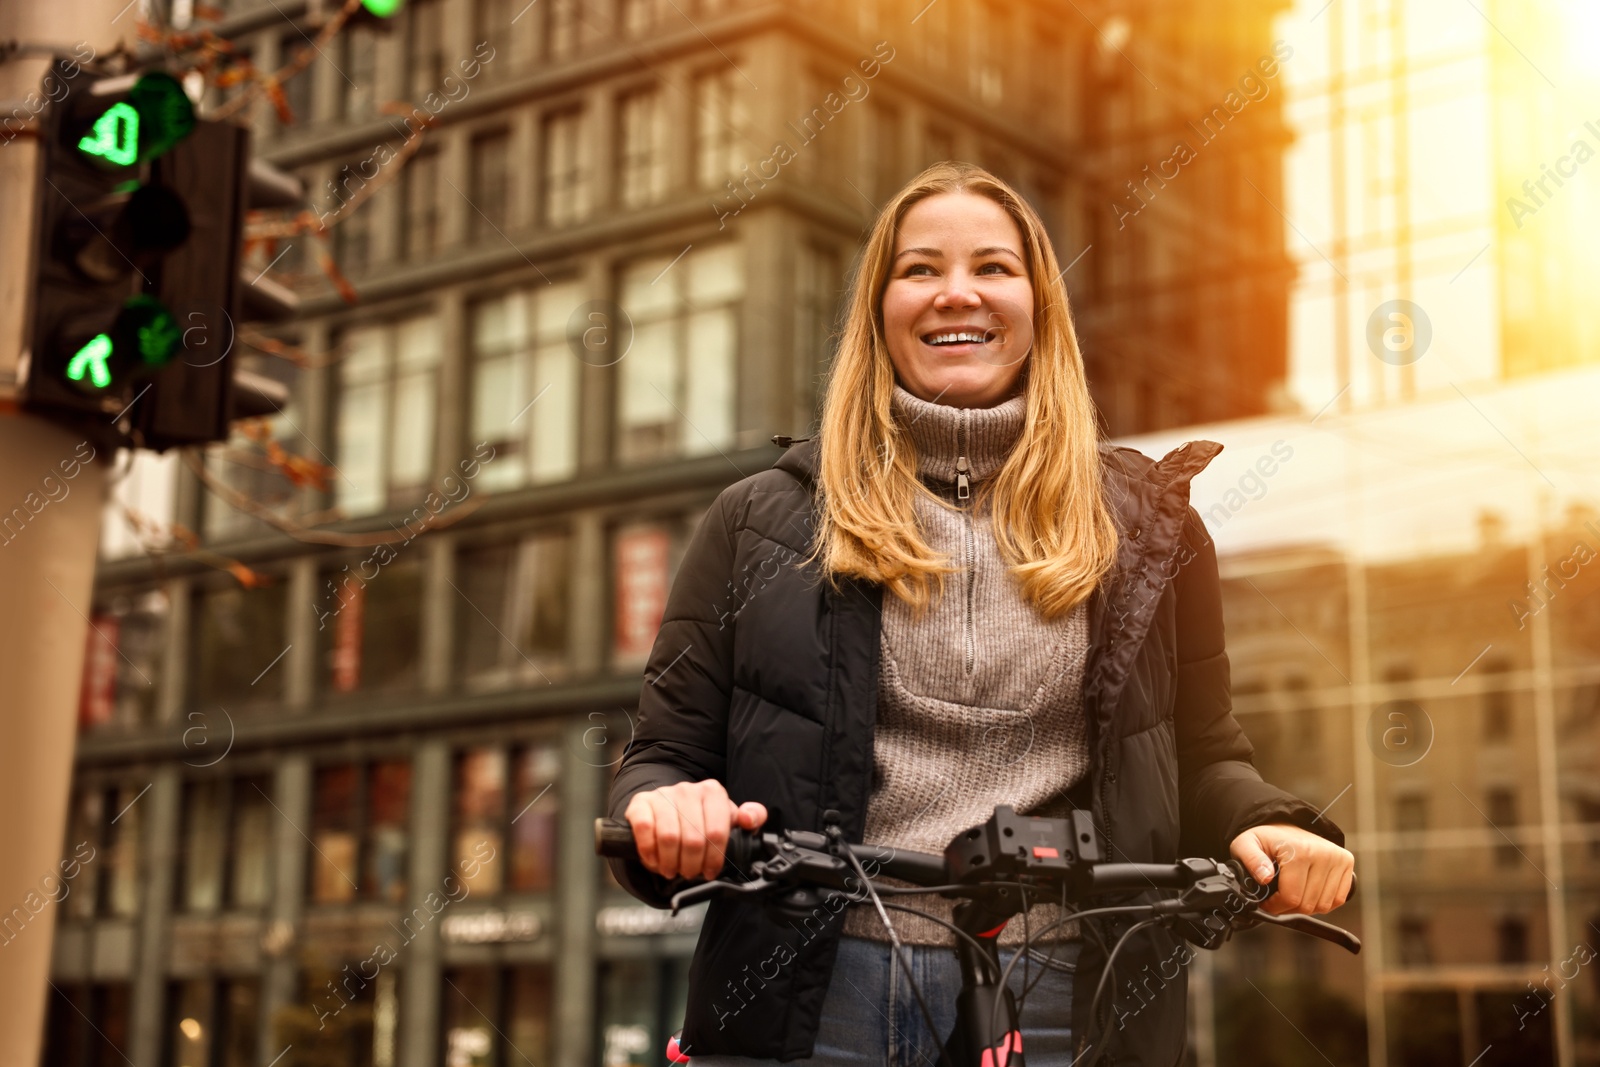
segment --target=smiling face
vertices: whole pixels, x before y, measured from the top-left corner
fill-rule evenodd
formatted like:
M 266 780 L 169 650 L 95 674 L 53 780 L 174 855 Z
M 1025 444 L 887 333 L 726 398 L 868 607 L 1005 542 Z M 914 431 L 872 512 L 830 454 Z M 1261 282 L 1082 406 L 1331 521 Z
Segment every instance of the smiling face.
M 915 203 L 902 218 L 881 302 L 883 330 L 899 384 L 925 401 L 966 408 L 991 407 L 1013 396 L 1032 347 L 1034 295 L 1019 228 L 1002 206 L 987 197 L 969 193 L 940 193 Z

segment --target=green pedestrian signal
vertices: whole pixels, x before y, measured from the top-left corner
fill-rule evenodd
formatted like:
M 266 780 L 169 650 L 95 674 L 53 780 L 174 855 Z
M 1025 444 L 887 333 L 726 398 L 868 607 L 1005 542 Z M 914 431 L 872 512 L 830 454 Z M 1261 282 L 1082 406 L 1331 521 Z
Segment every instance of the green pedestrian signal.
M 388 18 L 398 13 L 404 5 L 404 0 L 363 0 L 362 7 L 369 13 L 380 18 Z
M 196 122 L 193 106 L 181 84 L 169 74 L 152 72 L 137 77 L 126 95 L 92 116 L 89 126 L 75 141 L 77 150 L 97 163 L 113 167 L 126 167 L 160 155 L 192 132 Z
M 66 368 L 66 377 L 75 382 L 82 382 L 86 375 L 95 388 L 104 389 L 111 384 L 112 377 L 108 364 L 113 352 L 113 342 L 107 334 L 98 334 L 73 355 Z
M 78 147 L 83 153 L 101 157 L 116 165 L 130 165 L 138 160 L 139 113 L 126 102 L 117 102 L 96 121 L 91 133 L 80 140 Z

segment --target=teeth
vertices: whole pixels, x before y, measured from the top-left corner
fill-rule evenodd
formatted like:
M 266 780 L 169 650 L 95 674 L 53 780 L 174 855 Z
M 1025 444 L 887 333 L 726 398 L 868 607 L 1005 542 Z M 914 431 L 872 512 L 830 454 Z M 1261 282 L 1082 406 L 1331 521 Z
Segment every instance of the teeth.
M 937 345 L 938 344 L 963 343 L 967 342 L 978 343 L 983 343 L 987 340 L 983 333 L 968 331 L 929 335 L 928 343 Z

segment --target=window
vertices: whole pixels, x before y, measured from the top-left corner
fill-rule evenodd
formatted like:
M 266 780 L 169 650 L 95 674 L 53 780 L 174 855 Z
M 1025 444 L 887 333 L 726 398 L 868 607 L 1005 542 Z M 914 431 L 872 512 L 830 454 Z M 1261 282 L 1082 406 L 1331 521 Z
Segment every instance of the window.
M 236 583 L 216 585 L 196 591 L 192 609 L 192 660 L 190 705 L 205 715 L 215 714 L 220 707 L 233 711 L 243 705 L 276 701 L 282 697 L 286 672 L 278 657 L 289 645 L 286 635 L 287 587 L 276 575 L 261 574 L 262 584 L 246 588 Z
M 332 229 L 333 259 L 340 273 L 348 277 L 355 277 L 365 274 L 371 265 L 373 222 L 372 201 L 368 200 L 350 210 Z
M 112 593 L 107 604 L 94 614 L 87 636 L 88 646 L 84 663 L 79 716 L 80 728 L 86 731 L 108 727 L 127 728 L 154 723 L 158 676 L 166 644 L 168 605 L 165 593 L 157 590 Z
M 271 780 L 266 775 L 190 782 L 184 788 L 178 905 L 181 910 L 196 913 L 214 913 L 225 907 L 236 910 L 261 908 L 269 900 L 272 829 Z
M 588 214 L 590 193 L 587 158 L 583 136 L 583 114 L 581 110 L 570 110 L 547 116 L 543 126 L 543 165 L 544 219 L 550 226 L 571 225 Z
M 620 198 L 624 207 L 635 208 L 659 201 L 666 192 L 666 130 L 665 113 L 660 93 L 654 89 L 623 95 L 619 105 L 619 130 Z
M 140 851 L 144 808 L 139 802 L 148 782 L 104 784 L 81 787 L 72 798 L 60 876 L 67 894 L 61 901 L 68 919 L 88 920 L 100 917 L 128 918 L 136 914 L 140 905 Z M 11 926 L 16 911 L 5 917 L 3 936 L 8 941 L 20 932 Z
M 634 323 L 634 338 L 629 357 L 617 364 L 620 371 L 617 451 L 620 462 L 633 462 L 715 452 L 733 444 L 738 310 L 744 282 L 740 249 L 734 244 L 694 248 L 677 259 L 667 255 L 638 262 L 625 269 L 620 280 L 621 304 Z
M 320 457 L 310 450 L 309 440 L 300 432 L 298 370 L 286 360 L 236 351 L 232 358 L 239 361 L 239 367 L 279 381 L 289 389 L 289 403 L 265 420 L 264 433 L 247 435 L 239 423 L 234 425 L 229 440 L 223 445 L 206 449 L 205 462 L 208 478 L 260 505 L 281 510 L 293 507 L 300 489 L 268 455 L 268 448 L 281 449 L 284 455 L 311 462 L 313 470 L 320 466 Z M 235 507 L 218 492 L 208 490 L 202 494 L 202 522 L 206 538 L 212 541 L 267 533 L 270 528 L 246 511 Z M 274 340 L 293 347 L 293 338 L 266 332 Z
M 406 163 L 401 175 L 405 214 L 404 239 L 406 257 L 412 259 L 421 259 L 431 256 L 440 246 L 440 158 L 437 151 L 422 151 Z
M 725 182 L 738 176 L 746 163 L 745 138 L 749 119 L 744 95 L 736 82 L 739 78 L 738 71 L 718 69 L 698 75 L 694 81 L 694 142 L 696 182 L 703 188 L 720 189 Z
M 1418 967 L 1431 965 L 1433 957 L 1431 949 L 1429 925 L 1426 919 L 1414 916 L 1403 916 L 1399 919 L 1398 930 L 1398 945 L 1401 966 Z
M 896 108 L 875 100 L 869 106 L 870 121 L 868 127 L 865 178 L 872 199 L 879 205 L 884 204 L 898 190 L 901 179 L 900 146 L 901 127 L 900 114 Z
M 509 48 L 518 38 L 518 28 L 512 24 L 525 9 L 522 2 L 511 0 L 475 0 L 474 11 L 474 42 L 490 42 L 496 49 Z M 483 64 L 482 70 L 486 80 L 496 80 L 505 77 L 520 66 L 513 57 L 509 62 Z
M 464 1067 L 531 1067 L 551 1062 L 550 1025 L 553 981 L 548 965 L 523 965 L 507 967 L 470 967 L 445 971 L 443 986 L 444 1063 Z
M 472 895 L 550 891 L 553 886 L 560 812 L 560 749 L 554 744 L 541 743 L 509 748 L 500 746 L 468 748 L 457 757 L 454 791 L 451 865 Z
M 1011 20 L 1009 11 L 998 2 L 984 5 L 974 12 L 968 26 L 968 35 L 971 59 L 970 67 L 971 91 L 986 106 L 998 106 L 1003 96 L 1005 64 L 1010 57 Z
M 375 113 L 376 67 L 376 38 L 372 29 L 360 26 L 346 27 L 340 37 L 343 42 L 343 76 L 339 80 L 343 92 L 342 115 L 346 120 L 357 120 L 370 117 Z
M 457 565 L 457 676 L 471 689 L 490 689 L 547 684 L 565 674 L 570 606 L 570 537 L 564 532 L 534 534 L 518 541 L 490 544 L 461 551 Z
M 166 1061 L 177 1064 L 212 1065 L 216 1067 L 251 1067 L 255 1064 L 260 998 L 259 981 L 253 978 L 222 980 L 194 979 L 169 983 L 166 1037 L 173 1055 Z
M 662 21 L 666 6 L 666 0 L 619 0 L 620 16 L 619 20 L 624 35 L 630 39 L 639 39 L 658 29 Z
M 422 559 L 414 552 L 396 557 L 374 553 L 322 571 L 315 609 L 319 625 L 318 640 L 321 691 L 334 696 L 362 692 L 392 692 L 413 689 L 419 682 L 418 668 L 421 652 Z M 392 546 L 396 555 L 407 552 L 403 545 Z
M 1515 792 L 1505 788 L 1495 788 L 1488 791 L 1486 797 L 1487 816 L 1498 839 L 1494 852 L 1496 865 L 1503 867 L 1515 866 L 1521 861 L 1516 845 L 1506 839 L 1505 834 L 1515 836 L 1518 818 Z
M 669 1035 L 680 1027 L 687 1005 L 688 958 L 676 957 L 602 961 L 598 969 L 601 1063 L 618 1067 L 644 1067 L 655 1062 Z
M 509 160 L 510 138 L 506 131 L 499 131 L 474 138 L 471 145 L 472 189 L 472 210 L 469 215 L 471 236 L 477 240 L 502 236 L 509 221 L 510 186 L 509 181 Z
M 411 774 L 411 762 L 400 759 L 362 763 L 346 763 L 319 768 L 315 775 L 312 819 L 311 900 L 321 904 L 348 903 L 357 900 L 400 902 L 405 899 Z
M 437 372 L 442 346 L 437 317 L 428 313 L 392 324 L 348 329 L 343 338 L 344 357 L 339 367 L 338 471 L 333 480 L 338 506 L 350 515 L 370 514 L 396 505 L 424 490 L 432 474 L 436 416 Z
M 580 6 L 581 0 L 548 0 L 545 9 L 545 54 L 548 59 L 559 60 L 568 58 L 576 52 L 578 43 Z
M 410 0 L 409 31 L 407 44 L 409 84 L 412 98 L 419 100 L 424 99 L 428 93 L 440 91 L 445 70 L 445 62 L 443 53 L 444 31 L 442 0 Z
M 840 295 L 840 279 L 837 255 L 830 250 L 807 244 L 799 246 L 795 391 L 796 415 L 793 425 L 796 430 L 809 427 L 818 414 L 818 400 L 821 382 L 831 361 Z
M 926 135 L 925 166 L 937 162 L 954 160 L 956 155 L 954 134 L 946 128 L 938 126 L 929 126 Z
M 568 479 L 576 470 L 579 366 L 568 342 L 569 321 L 581 305 L 583 292 L 580 282 L 566 282 L 535 287 L 480 302 L 471 309 L 469 325 L 474 378 L 473 385 L 472 434 L 475 441 L 487 442 L 495 449 L 493 462 L 482 469 L 481 484 L 489 490 Z
M 110 1065 L 127 1062 L 127 1054 L 132 1051 L 130 1032 L 131 987 L 126 983 L 83 985 L 52 982 L 48 994 L 49 1002 L 41 1063 Z
M 1494 688 L 1484 691 L 1482 715 L 1483 736 L 1486 741 L 1504 742 L 1509 740 L 1512 732 L 1513 698 L 1504 676 L 1511 668 L 1508 660 L 1496 656 L 1485 662 L 1485 673 Z
M 278 114 L 286 119 L 286 125 L 305 126 L 312 118 L 312 65 L 309 61 L 315 57 L 307 36 L 296 30 L 285 34 L 279 39 L 279 71 L 292 64 L 298 69 L 303 61 L 307 63 L 305 67 L 285 76 L 281 84 L 284 97 L 284 107 Z
M 1427 829 L 1428 817 L 1427 796 L 1418 794 L 1399 797 L 1396 801 L 1396 829 L 1401 832 L 1421 832 Z
M 1526 963 L 1529 959 L 1529 930 L 1527 921 L 1518 917 L 1505 917 L 1496 926 L 1497 953 L 1498 963 L 1510 965 Z
M 921 56 L 923 63 L 941 76 L 947 72 L 951 64 L 951 5 L 940 3 L 931 3 L 922 12 L 917 20 L 920 31 Z

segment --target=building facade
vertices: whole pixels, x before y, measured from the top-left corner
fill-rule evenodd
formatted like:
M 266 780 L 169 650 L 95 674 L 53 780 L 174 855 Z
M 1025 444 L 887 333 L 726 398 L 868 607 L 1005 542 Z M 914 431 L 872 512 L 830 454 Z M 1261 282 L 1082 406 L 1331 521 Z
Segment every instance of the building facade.
M 930 161 L 970 158 L 1015 183 L 1044 215 L 1064 267 L 1107 429 L 1127 432 L 1266 411 L 1284 370 L 1285 272 L 1279 219 L 1238 198 L 1212 203 L 1218 184 L 1240 173 L 1276 183 L 1276 98 L 1253 99 L 1250 113 L 1126 227 L 1128 182 L 1158 191 L 1141 169 L 1164 124 L 1210 113 L 1265 54 L 1273 5 L 1239 2 L 1089 19 L 1068 3 L 752 3 L 735 0 L 410 0 L 394 20 L 321 33 L 332 5 L 238 3 L 187 12 L 274 80 L 249 111 L 259 153 L 304 177 L 326 234 L 256 236 L 253 260 L 302 296 L 294 323 L 236 338 L 246 363 L 292 386 L 284 412 L 202 457 L 142 457 L 128 469 L 106 522 L 65 857 L 77 861 L 58 915 L 45 1063 L 470 1065 L 655 1063 L 677 1022 L 698 921 L 637 907 L 592 857 L 591 827 L 629 734 L 643 670 L 683 546 L 719 490 L 776 459 L 770 435 L 811 431 L 850 262 L 879 204 Z M 211 106 L 228 108 L 245 87 L 211 87 Z

